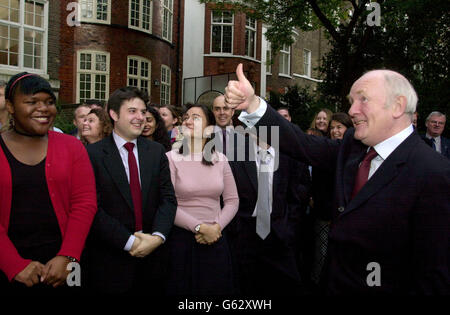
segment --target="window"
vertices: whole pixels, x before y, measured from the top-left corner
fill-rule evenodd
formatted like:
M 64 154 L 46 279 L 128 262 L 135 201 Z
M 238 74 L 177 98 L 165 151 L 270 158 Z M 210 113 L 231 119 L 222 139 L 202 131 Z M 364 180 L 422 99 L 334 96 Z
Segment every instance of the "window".
M 0 64 L 15 70 L 20 69 L 35 72 L 46 73 L 47 42 L 48 30 L 47 24 L 48 16 L 48 2 L 44 1 L 14 0 L 0 0 Z
M 129 5 L 129 27 L 135 29 L 141 30 L 150 33 L 152 24 L 151 22 L 152 12 L 152 0 L 130 0 Z
M 110 24 L 111 10 L 111 0 L 81 0 L 79 1 L 81 8 L 81 21 Z
M 233 35 L 233 30 L 234 18 L 232 13 L 228 11 L 213 11 L 212 14 L 211 40 L 211 53 L 232 53 Z
M 257 24 L 256 19 L 248 17 L 247 17 L 246 21 L 245 42 L 245 55 L 254 58 L 256 58 L 256 30 Z
M 77 102 L 83 102 L 89 99 L 94 99 L 102 101 L 106 101 L 109 96 L 109 60 L 110 58 L 109 53 L 105 52 L 87 51 L 78 51 L 77 56 L 78 61 L 77 68 Z
M 151 70 L 151 62 L 144 58 L 136 56 L 128 56 L 128 76 L 127 78 L 128 86 L 133 86 L 145 91 L 150 98 L 150 84 L 149 84 L 151 76 L 150 74 Z
M 284 45 L 280 51 L 279 62 L 279 74 L 284 75 L 290 76 L 290 46 Z
M 161 79 L 160 100 L 160 104 L 162 105 L 166 104 L 170 104 L 170 100 L 171 80 L 171 72 L 170 68 L 162 64 L 161 69 Z
M 170 42 L 172 42 L 172 35 L 173 13 L 173 0 L 162 0 L 162 37 Z
M 266 72 L 267 74 L 271 74 L 272 70 L 272 55 L 271 46 L 270 42 L 267 42 L 266 53 Z
M 304 75 L 308 77 L 311 77 L 311 51 L 306 49 L 304 49 L 303 52 L 303 61 L 304 71 Z

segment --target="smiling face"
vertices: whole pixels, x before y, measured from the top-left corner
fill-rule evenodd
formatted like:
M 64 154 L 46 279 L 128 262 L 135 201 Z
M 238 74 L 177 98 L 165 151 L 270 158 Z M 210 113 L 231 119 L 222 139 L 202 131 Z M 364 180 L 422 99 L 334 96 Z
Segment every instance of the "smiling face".
M 81 136 L 83 136 L 89 143 L 93 143 L 98 141 L 102 139 L 102 125 L 97 115 L 93 113 L 87 115 L 82 125 Z
M 344 134 L 347 129 L 347 127 L 343 124 L 338 121 L 334 120 L 333 119 L 330 125 L 330 133 L 331 139 L 343 139 Z
M 140 136 L 143 130 L 146 111 L 146 106 L 144 102 L 139 98 L 135 98 L 123 101 L 120 107 L 120 112 L 118 113 L 111 109 L 109 111 L 110 116 L 114 121 L 114 130 L 119 136 L 128 141 L 131 141 L 135 139 Z
M 203 132 L 208 124 L 207 119 L 203 110 L 199 107 L 191 107 L 186 113 L 183 117 L 182 130 L 184 136 L 191 138 L 196 138 L 198 139 L 203 138 Z
M 150 112 L 146 112 L 145 117 L 144 129 L 143 130 L 142 135 L 146 137 L 150 137 L 155 132 L 156 128 L 156 121 L 154 116 Z
M 168 131 L 172 130 L 178 121 L 178 119 L 172 115 L 172 113 L 169 109 L 165 107 L 162 107 L 158 109 L 161 116 L 165 123 L 166 128 Z
M 352 87 L 349 96 L 351 107 L 348 112 L 352 119 L 355 129 L 354 137 L 369 146 L 373 146 L 387 139 L 396 133 L 394 113 L 394 107 L 387 103 L 387 96 L 384 79 L 381 73 L 377 72 L 369 72 L 356 81 Z
M 39 92 L 35 94 L 28 95 L 20 93 L 15 93 L 13 103 L 6 101 L 7 108 L 10 114 L 13 116 L 15 129 L 21 132 L 32 135 L 45 135 L 53 124 L 55 118 L 57 113 L 55 102 L 52 96 L 45 92 Z
M 217 125 L 222 128 L 226 128 L 227 126 L 231 125 L 232 118 L 234 114 L 234 110 L 229 107 L 225 105 L 225 99 L 223 95 L 219 96 L 214 100 L 212 110 L 213 108 L 213 113 L 215 118 L 216 124 Z
M 324 132 L 326 132 L 328 128 L 328 119 L 327 115 L 324 111 L 320 111 L 322 112 L 319 112 L 315 120 L 316 129 L 318 129 Z

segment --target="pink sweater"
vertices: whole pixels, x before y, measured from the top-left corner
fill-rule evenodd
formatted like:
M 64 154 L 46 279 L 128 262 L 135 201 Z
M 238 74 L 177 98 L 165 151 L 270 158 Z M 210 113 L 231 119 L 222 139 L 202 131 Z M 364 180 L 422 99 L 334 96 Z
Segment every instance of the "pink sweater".
M 221 153 L 217 153 L 220 159 L 211 166 L 204 165 L 201 161 L 201 153 L 184 157 L 175 150 L 166 153 L 168 157 L 171 173 L 171 179 L 174 187 L 178 205 L 175 220 L 175 225 L 191 231 L 195 233 L 195 226 L 202 223 L 212 224 L 218 223 L 223 230 L 233 218 L 237 212 L 239 204 L 239 200 L 236 186 L 231 169 L 225 156 Z M 221 210 L 220 201 L 221 194 L 223 197 L 224 206 Z M 189 156 L 193 159 L 188 160 Z

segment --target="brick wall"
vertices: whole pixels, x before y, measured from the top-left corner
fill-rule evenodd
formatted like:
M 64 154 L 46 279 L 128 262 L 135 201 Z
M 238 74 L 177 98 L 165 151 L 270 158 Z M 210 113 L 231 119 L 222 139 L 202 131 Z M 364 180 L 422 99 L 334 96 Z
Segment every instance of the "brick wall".
M 59 69 L 59 75 L 61 83 L 60 99 L 66 103 L 76 103 L 77 56 L 76 51 L 85 49 L 109 52 L 110 56 L 110 72 L 109 93 L 127 84 L 127 56 L 136 55 L 151 60 L 151 80 L 150 84 L 151 102 L 159 104 L 160 96 L 160 87 L 153 84 L 155 80 L 160 81 L 162 63 L 172 69 L 171 94 L 171 103 L 177 103 L 176 94 L 177 71 L 178 20 L 178 0 L 174 0 L 174 7 L 172 44 L 161 38 L 161 14 L 159 1 L 153 1 L 152 34 L 128 28 L 128 18 L 129 6 L 128 1 L 112 1 L 111 16 L 111 24 L 82 23 L 80 27 L 69 27 L 66 23 L 67 12 L 61 9 L 60 20 L 61 25 L 60 38 L 61 54 L 60 52 L 61 65 Z M 61 7 L 65 7 L 70 0 L 62 0 Z

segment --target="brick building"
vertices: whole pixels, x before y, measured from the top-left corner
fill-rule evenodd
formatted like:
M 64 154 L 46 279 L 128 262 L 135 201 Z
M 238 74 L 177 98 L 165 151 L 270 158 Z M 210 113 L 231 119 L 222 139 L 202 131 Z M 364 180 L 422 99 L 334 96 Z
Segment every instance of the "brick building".
M 184 32 L 183 79 L 183 103 L 196 102 L 211 104 L 216 95 L 223 93 L 229 79 L 235 79 L 235 69 L 239 63 L 244 63 L 244 70 L 258 93 L 261 89 L 261 59 L 262 23 L 246 16 L 242 13 L 234 12 L 229 7 L 219 10 L 214 4 L 200 4 L 198 0 L 185 0 Z
M 275 91 L 280 93 L 284 93 L 287 87 L 295 85 L 309 89 L 312 94 L 317 90 L 317 84 L 321 82 L 320 76 L 318 68 L 321 64 L 322 58 L 330 48 L 329 42 L 325 37 L 323 28 L 318 30 L 307 32 L 293 31 L 294 43 L 290 46 L 283 46 L 281 50 L 273 57 L 270 48 L 270 43 L 263 37 L 263 59 L 262 76 L 266 78 L 262 88 L 261 96 L 268 96 L 268 91 Z M 273 59 L 272 65 L 268 60 Z
M 183 1 L 179 0 L 119 0 L 79 0 L 78 12 L 79 25 L 74 25 L 74 19 L 68 21 L 68 14 L 75 16 L 75 9 L 71 9 L 69 0 L 62 0 L 59 18 L 61 22 L 60 37 L 60 57 L 59 77 L 61 81 L 60 100 L 65 103 L 79 103 L 87 99 L 107 100 L 111 92 L 126 85 L 136 86 L 148 92 L 151 102 L 159 104 L 177 103 L 179 92 L 178 70 L 182 64 L 179 56 L 182 51 L 181 35 L 182 31 L 179 16 L 182 16 Z

